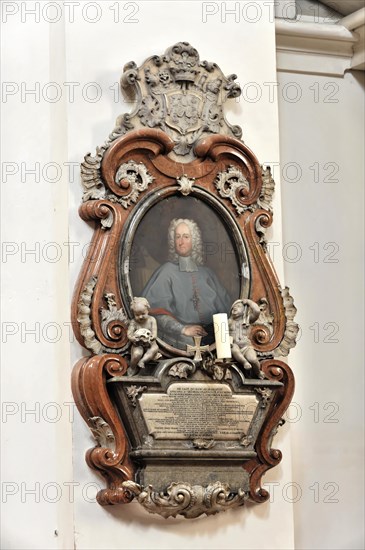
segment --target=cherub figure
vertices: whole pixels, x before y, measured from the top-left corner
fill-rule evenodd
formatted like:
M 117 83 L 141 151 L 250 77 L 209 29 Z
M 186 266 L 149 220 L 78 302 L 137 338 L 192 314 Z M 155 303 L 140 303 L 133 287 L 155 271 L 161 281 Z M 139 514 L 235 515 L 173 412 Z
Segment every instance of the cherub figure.
M 138 369 L 143 369 L 148 361 L 157 359 L 161 356 L 156 342 L 157 334 L 157 323 L 154 317 L 149 315 L 150 304 L 145 297 L 134 297 L 132 301 L 131 306 L 134 316 L 129 325 L 127 333 L 128 339 L 132 343 L 131 352 L 131 357 L 129 373 L 134 375 Z
M 248 299 L 239 299 L 234 302 L 231 308 L 229 322 L 229 333 L 232 339 L 232 343 L 231 348 L 233 357 L 239 364 L 243 366 L 244 371 L 249 377 L 262 379 L 264 376 L 260 369 L 260 365 L 255 351 L 248 336 L 250 325 L 254 323 L 258 318 L 260 314 L 260 308 L 256 303 Z

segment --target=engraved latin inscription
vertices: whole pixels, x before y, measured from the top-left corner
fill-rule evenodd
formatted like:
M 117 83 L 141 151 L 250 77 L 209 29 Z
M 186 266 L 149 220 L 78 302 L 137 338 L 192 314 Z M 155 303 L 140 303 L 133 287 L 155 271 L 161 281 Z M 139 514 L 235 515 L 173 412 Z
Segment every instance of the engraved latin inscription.
M 238 439 L 247 433 L 258 404 L 257 396 L 251 395 L 233 395 L 229 386 L 224 384 L 202 383 L 175 383 L 170 386 L 166 394 L 143 394 L 139 401 L 148 429 L 149 433 L 157 439 L 192 439 L 199 438 L 221 440 L 227 440 Z

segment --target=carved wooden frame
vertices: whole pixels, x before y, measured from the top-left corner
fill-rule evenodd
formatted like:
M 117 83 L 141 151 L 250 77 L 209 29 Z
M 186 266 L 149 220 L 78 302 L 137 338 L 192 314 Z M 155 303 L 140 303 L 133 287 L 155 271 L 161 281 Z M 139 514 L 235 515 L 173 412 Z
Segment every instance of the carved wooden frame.
M 126 223 L 133 215 L 140 201 L 147 195 L 162 191 L 172 195 L 193 195 L 196 190 L 203 190 L 220 201 L 240 229 L 248 253 L 252 280 L 250 299 L 257 303 L 264 299 L 272 316 L 272 325 L 257 323 L 252 328 L 250 338 L 260 360 L 262 371 L 268 381 L 280 381 L 280 388 L 274 393 L 255 445 L 256 456 L 245 461 L 242 465 L 249 477 L 249 494 L 233 496 L 237 505 L 242 504 L 247 497 L 256 502 L 268 500 L 269 493 L 261 487 L 262 475 L 281 461 L 281 451 L 271 448 L 273 437 L 291 400 L 294 389 L 294 377 L 288 365 L 278 358 L 285 356 L 294 345 L 298 328 L 293 319 L 296 311 L 287 288 L 281 288 L 266 249 L 265 232 L 272 222 L 271 198 L 275 187 L 268 167 L 262 168 L 253 152 L 241 141 L 233 136 L 205 132 L 192 144 L 189 161 L 172 153 L 177 144 L 172 135 L 158 128 L 141 127 L 137 129 L 125 129 L 124 135 L 114 135 L 104 147 L 98 149 L 95 157 L 87 156 L 82 166 L 82 171 L 86 195 L 79 212 L 82 220 L 95 222 L 95 232 L 75 289 L 72 310 L 72 318 L 75 334 L 79 343 L 91 351 L 91 356 L 80 359 L 73 369 L 72 390 L 77 407 L 96 439 L 98 445 L 86 453 L 87 464 L 104 476 L 108 487 L 98 493 L 97 500 L 102 505 L 130 502 L 135 496 L 150 511 L 156 511 L 165 517 L 179 513 L 189 517 L 216 512 L 231 506 L 233 495 L 222 495 L 222 486 L 217 489 L 215 504 L 192 512 L 170 507 L 164 513 L 156 496 L 136 491 L 135 478 L 136 465 L 130 457 L 130 445 L 126 431 L 108 387 L 108 380 L 123 376 L 127 371 L 129 346 L 127 331 L 130 316 L 129 307 L 121 293 L 118 276 L 120 238 Z M 118 183 L 117 172 L 121 166 L 128 163 L 138 171 L 137 184 L 126 179 Z M 178 356 L 177 351 L 160 344 L 164 358 Z

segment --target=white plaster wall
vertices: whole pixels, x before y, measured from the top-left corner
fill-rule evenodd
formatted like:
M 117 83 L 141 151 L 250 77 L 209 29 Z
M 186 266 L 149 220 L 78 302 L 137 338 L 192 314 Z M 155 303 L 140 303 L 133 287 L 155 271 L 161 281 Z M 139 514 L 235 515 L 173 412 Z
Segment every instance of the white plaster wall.
M 290 406 L 293 466 L 293 479 L 297 501 L 294 505 L 295 549 L 358 549 L 364 547 L 363 470 L 364 461 L 363 448 L 364 358 L 363 354 L 364 324 L 363 320 L 364 254 L 363 242 L 364 196 L 364 73 L 354 71 L 341 78 L 306 74 L 278 73 L 282 173 L 287 174 L 282 179 L 283 240 L 286 245 L 285 277 L 294 297 L 302 333 L 296 349 L 291 352 L 291 363 L 295 371 L 297 388 L 294 398 L 295 405 Z M 297 103 L 287 100 L 296 96 L 281 93 L 285 88 L 289 91 L 300 90 Z M 281 483 L 274 493 L 283 502 L 283 488 Z M 276 253 L 281 256 L 281 247 L 275 247 Z
M 29 18 L 22 23 L 20 17 L 8 18 L 2 11 L 2 117 L 2 212 L 2 288 L 2 362 L 1 369 L 2 427 L 1 526 L 2 548 L 11 549 L 29 548 L 44 549 L 73 547 L 72 505 L 69 496 L 72 479 L 72 438 L 70 415 L 73 411 L 69 386 L 70 366 L 70 338 L 68 274 L 67 255 L 62 244 L 68 241 L 68 180 L 58 168 L 67 157 L 66 109 L 63 100 L 51 104 L 42 98 L 41 88 L 50 81 L 64 81 L 62 56 L 56 55 L 64 50 L 62 27 L 52 28 L 45 21 Z M 36 90 L 35 94 L 26 94 L 30 89 Z

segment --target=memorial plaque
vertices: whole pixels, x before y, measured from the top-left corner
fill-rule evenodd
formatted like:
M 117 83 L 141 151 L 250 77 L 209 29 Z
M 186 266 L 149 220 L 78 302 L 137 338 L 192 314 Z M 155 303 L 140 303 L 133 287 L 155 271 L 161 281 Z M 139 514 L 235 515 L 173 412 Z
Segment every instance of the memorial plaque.
M 270 497 L 261 486 L 262 475 L 281 461 L 281 451 L 271 448 L 275 433 L 281 425 L 294 391 L 294 376 L 283 358 L 295 344 L 298 327 L 294 320 L 296 309 L 287 287 L 281 288 L 267 251 L 266 231 L 272 222 L 272 199 L 275 187 L 269 166 L 263 166 L 241 139 L 241 127 L 229 124 L 224 115 L 224 102 L 241 94 L 235 75 L 225 76 L 216 63 L 200 60 L 198 52 L 187 42 L 180 42 L 168 48 L 164 54 L 151 56 L 139 67 L 133 62 L 126 63 L 120 84 L 129 101 L 136 99 L 134 112 L 120 115 L 112 132 L 94 156 L 87 154 L 80 166 L 84 193 L 80 214 L 85 221 L 95 223 L 95 233 L 74 293 L 72 321 L 77 340 L 91 353 L 74 366 L 72 388 L 76 404 L 98 444 L 87 452 L 87 463 L 103 475 L 108 486 L 96 495 L 100 505 L 127 503 L 135 499 L 147 510 L 165 517 L 181 515 L 190 519 L 243 505 L 247 499 L 259 503 Z
M 143 394 L 139 401 L 148 429 L 148 433 L 156 439 L 205 439 L 224 440 L 239 439 L 246 435 L 258 404 L 258 399 L 251 395 L 232 395 L 232 391 L 227 385 L 207 383 L 174 383 L 168 389 L 167 394 Z

